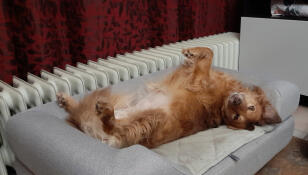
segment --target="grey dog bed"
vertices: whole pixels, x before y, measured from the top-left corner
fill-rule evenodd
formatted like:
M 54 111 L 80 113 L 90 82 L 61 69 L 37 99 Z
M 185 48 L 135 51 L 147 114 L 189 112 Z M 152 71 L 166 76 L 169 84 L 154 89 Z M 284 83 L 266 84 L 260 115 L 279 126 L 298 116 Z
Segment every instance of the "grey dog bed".
M 18 114 L 10 119 L 6 127 L 7 137 L 11 147 L 17 157 L 17 161 L 14 164 L 18 174 L 26 174 L 30 172 L 39 175 L 68 175 L 125 174 L 190 174 L 190 172 L 180 171 L 180 169 L 186 169 L 182 165 L 176 164 L 153 151 L 139 145 L 134 145 L 127 148 L 119 149 L 112 148 L 88 136 L 66 124 L 64 119 L 67 115 L 64 110 L 59 108 L 54 101 Z M 297 87 L 290 83 L 285 81 L 280 81 L 258 80 L 251 77 L 244 76 L 234 72 L 229 72 L 238 78 L 248 84 L 252 83 L 259 85 L 264 89 L 273 105 L 275 106 L 284 122 L 273 127 L 263 135 L 255 139 L 235 150 L 216 164 L 210 167 L 204 174 L 228 174 L 241 175 L 254 174 L 268 161 L 283 148 L 287 145 L 292 136 L 294 125 L 292 114 L 297 109 L 299 98 L 299 91 Z M 164 71 L 159 72 L 135 79 L 119 83 L 112 87 L 112 91 L 117 92 L 131 92 L 143 85 L 145 82 L 158 80 L 174 69 L 169 69 Z M 76 100 L 82 96 L 76 96 Z

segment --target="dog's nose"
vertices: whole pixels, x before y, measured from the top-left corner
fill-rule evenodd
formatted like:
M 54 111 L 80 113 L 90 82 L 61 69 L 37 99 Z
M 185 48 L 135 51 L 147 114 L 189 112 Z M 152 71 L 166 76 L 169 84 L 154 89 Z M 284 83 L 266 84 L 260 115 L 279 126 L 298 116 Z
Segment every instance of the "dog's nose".
M 231 103 L 235 105 L 240 105 L 242 102 L 242 100 L 239 94 L 233 94 L 230 99 L 231 99 Z

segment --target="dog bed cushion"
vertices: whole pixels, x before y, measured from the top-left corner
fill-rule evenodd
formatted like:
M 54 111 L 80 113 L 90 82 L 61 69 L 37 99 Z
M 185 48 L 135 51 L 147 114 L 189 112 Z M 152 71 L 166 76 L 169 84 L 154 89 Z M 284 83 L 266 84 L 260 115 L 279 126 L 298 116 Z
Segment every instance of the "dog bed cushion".
M 200 175 L 207 171 L 211 167 L 215 165 L 223 159 L 242 146 L 247 143 L 263 135 L 265 132 L 262 127 L 256 127 L 254 131 L 242 130 L 233 130 L 229 129 L 225 126 L 221 126 L 218 128 L 210 129 L 169 143 L 160 146 L 152 150 L 166 158 L 170 161 L 174 163 L 179 164 L 178 170 L 187 175 L 187 171 L 194 175 Z

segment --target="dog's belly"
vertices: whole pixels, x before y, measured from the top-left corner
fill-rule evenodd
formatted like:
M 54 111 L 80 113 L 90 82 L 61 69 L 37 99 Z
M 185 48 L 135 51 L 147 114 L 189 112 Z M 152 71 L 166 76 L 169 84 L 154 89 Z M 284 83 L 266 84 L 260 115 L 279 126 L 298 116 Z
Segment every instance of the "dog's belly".
M 170 100 L 169 96 L 162 92 L 158 92 L 154 91 L 155 92 L 151 92 L 143 93 L 140 97 L 140 94 L 137 94 L 133 95 L 127 99 L 127 102 L 125 106 L 117 107 L 117 105 L 115 105 L 114 113 L 116 118 L 118 119 L 127 117 L 131 114 L 140 111 L 142 111 L 150 109 L 156 109 L 161 108 L 159 109 L 164 109 L 168 108 Z

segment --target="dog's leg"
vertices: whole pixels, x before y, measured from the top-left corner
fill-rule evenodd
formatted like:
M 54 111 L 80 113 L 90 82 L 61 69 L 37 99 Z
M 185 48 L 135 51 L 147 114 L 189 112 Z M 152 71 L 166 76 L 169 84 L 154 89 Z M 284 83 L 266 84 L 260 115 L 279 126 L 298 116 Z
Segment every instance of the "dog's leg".
M 193 48 L 183 49 L 182 53 L 190 60 L 193 60 L 192 69 L 189 71 L 191 71 L 188 85 L 187 89 L 191 91 L 199 91 L 202 87 L 206 86 L 210 79 L 211 66 L 213 57 L 213 53 L 211 49 L 204 47 L 197 47 Z
M 73 110 L 78 106 L 78 102 L 70 96 L 64 93 L 58 93 L 56 94 L 57 100 L 57 104 L 58 102 L 59 107 L 64 108 L 68 113 L 72 113 Z
M 114 124 L 115 119 L 113 106 L 107 100 L 103 98 L 100 98 L 97 102 L 95 106 L 95 110 L 97 115 L 101 118 L 104 128 L 103 126 L 104 131 L 108 134 L 111 134 L 113 130 Z
M 183 49 L 182 52 L 189 60 L 193 60 L 193 65 L 194 67 L 193 74 L 202 73 L 203 75 L 203 79 L 205 75 L 206 76 L 209 77 L 213 56 L 213 54 L 212 50 L 206 47 L 197 47 L 193 48 Z
M 115 123 L 114 109 L 110 102 L 106 98 L 102 97 L 96 102 L 95 109 L 97 116 L 99 116 L 102 122 L 104 132 L 109 135 L 109 136 L 103 139 L 103 142 L 109 145 L 110 146 L 117 148 L 119 148 L 123 147 L 124 143 L 123 139 L 115 132 L 115 126 L 114 121 Z
M 96 109 L 97 113 L 101 118 L 102 124 L 103 124 L 103 128 L 106 133 L 113 138 L 106 142 L 111 146 L 117 147 L 119 148 L 132 145 L 138 143 L 146 145 L 150 147 L 152 146 L 151 142 L 148 140 L 152 136 L 153 132 L 158 126 L 159 124 L 163 123 L 162 121 L 166 114 L 162 110 L 158 109 L 147 110 L 135 113 L 128 117 L 120 119 L 115 119 L 113 108 L 109 103 L 103 100 L 99 100 L 96 105 Z

